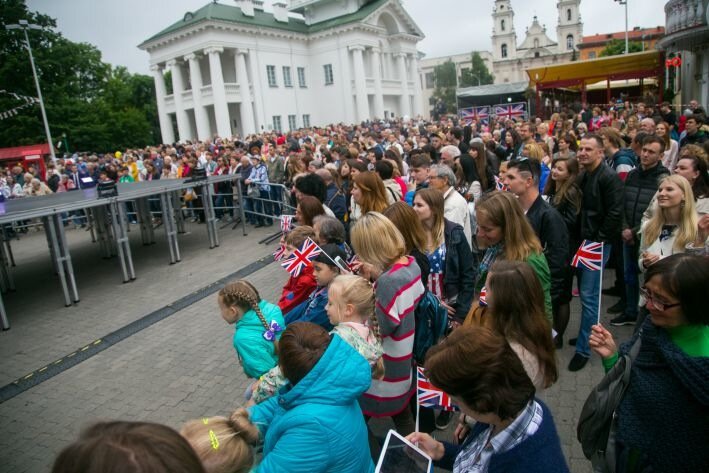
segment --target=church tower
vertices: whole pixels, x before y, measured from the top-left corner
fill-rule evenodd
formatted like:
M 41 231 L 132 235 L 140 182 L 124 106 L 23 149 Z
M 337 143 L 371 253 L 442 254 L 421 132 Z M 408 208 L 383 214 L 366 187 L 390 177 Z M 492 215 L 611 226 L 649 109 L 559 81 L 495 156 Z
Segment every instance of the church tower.
M 581 0 L 561 0 L 557 3 L 558 13 L 557 40 L 558 53 L 571 53 L 581 41 L 583 34 L 583 29 L 580 14 L 580 6 Z
M 510 0 L 496 0 L 492 15 L 493 21 L 492 41 L 493 53 L 493 60 L 497 61 L 511 59 L 515 59 L 517 54 L 517 42 L 516 33 L 514 27 L 514 14 Z

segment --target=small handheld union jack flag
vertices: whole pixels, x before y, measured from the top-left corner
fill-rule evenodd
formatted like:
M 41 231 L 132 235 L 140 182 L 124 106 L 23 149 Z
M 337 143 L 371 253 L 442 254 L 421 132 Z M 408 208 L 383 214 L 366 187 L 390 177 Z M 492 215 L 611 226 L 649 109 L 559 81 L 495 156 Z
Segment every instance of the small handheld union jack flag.
M 292 222 L 293 216 L 291 215 L 281 215 L 280 219 L 281 221 L 281 230 L 283 233 L 287 233 L 291 230 L 292 226 Z
M 294 277 L 299 276 L 303 269 L 312 265 L 312 260 L 321 253 L 321 249 L 312 239 L 307 238 L 301 247 L 293 252 L 292 256 L 282 262 L 280 265 Z
M 494 176 L 495 182 L 496 190 L 505 192 L 509 190 L 509 186 L 506 185 L 503 180 L 498 177 L 499 176 Z
M 591 271 L 599 271 L 602 269 L 603 259 L 603 243 L 595 242 L 587 240 L 584 240 L 573 258 L 571 265 L 577 268 L 583 267 Z
M 488 305 L 487 303 L 486 296 L 486 288 L 487 287 L 483 286 L 480 291 L 479 296 L 479 306 L 480 306 L 484 307 Z
M 286 249 L 284 245 L 279 245 L 279 248 L 273 254 L 274 260 L 277 261 L 283 259 Z
M 445 393 L 432 385 L 425 375 L 423 368 L 417 366 L 417 399 L 420 406 L 437 408 L 441 408 L 447 411 L 458 411 L 459 409 L 456 405 L 452 403 L 450 397 Z

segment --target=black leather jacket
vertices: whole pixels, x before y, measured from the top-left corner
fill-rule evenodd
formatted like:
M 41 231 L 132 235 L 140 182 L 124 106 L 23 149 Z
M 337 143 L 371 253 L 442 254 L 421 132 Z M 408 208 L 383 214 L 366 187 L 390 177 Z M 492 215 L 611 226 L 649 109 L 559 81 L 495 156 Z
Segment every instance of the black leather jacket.
M 669 175 L 669 170 L 659 163 L 655 166 L 646 170 L 640 168 L 636 168 L 629 172 L 624 183 L 624 198 L 625 202 L 624 207 L 625 211 L 624 216 L 623 228 L 630 228 L 635 235 L 639 232 L 641 221 L 643 214 L 648 207 L 658 189 L 660 180 Z
M 466 317 L 472 303 L 477 269 L 478 265 L 465 236 L 463 227 L 446 219 L 444 225 L 444 239 L 446 247 L 445 264 L 443 277 L 444 281 L 444 295 L 447 300 L 456 300 L 452 305 L 455 310 L 455 318 L 461 321 Z
M 617 174 L 603 162 L 592 172 L 585 171 L 580 174 L 577 182 L 582 192 L 581 221 L 581 238 L 597 242 L 609 243 L 620 238 L 620 234 L 622 230 L 623 214 L 623 183 Z
M 551 280 L 550 294 L 553 301 L 561 296 L 564 288 L 564 284 L 569 265 L 569 236 L 566 224 L 560 213 L 539 195 L 525 215 L 539 239 L 550 270 Z

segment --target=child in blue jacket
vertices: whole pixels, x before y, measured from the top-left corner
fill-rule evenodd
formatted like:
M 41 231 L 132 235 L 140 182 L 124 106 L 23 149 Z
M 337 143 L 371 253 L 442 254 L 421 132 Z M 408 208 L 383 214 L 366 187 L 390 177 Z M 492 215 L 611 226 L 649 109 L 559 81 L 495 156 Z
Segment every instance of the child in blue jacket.
M 344 262 L 347 257 L 345 251 L 335 244 L 326 244 L 321 247 L 322 252 L 313 260 L 313 273 L 318 286 L 315 289 L 306 300 L 294 308 L 286 314 L 285 319 L 286 325 L 296 322 L 311 322 L 321 326 L 328 331 L 332 330 L 333 326 L 328 318 L 326 311 L 326 305 L 328 301 L 328 288 L 331 282 L 340 274 L 340 270 L 335 261 L 338 257 Z
M 247 376 L 251 378 L 258 378 L 275 366 L 278 360 L 275 345 L 286 325 L 279 307 L 261 299 L 255 287 L 244 279 L 227 283 L 218 293 L 218 302 L 222 316 L 227 323 L 236 324 L 233 339 L 234 348 Z

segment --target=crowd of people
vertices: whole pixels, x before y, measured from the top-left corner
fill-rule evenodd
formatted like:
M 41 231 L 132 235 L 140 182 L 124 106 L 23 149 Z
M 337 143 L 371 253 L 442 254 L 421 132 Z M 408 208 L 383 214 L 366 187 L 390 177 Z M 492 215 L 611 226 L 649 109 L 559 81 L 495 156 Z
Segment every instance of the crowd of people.
M 267 302 L 247 280 L 228 283 L 217 295 L 222 318 L 234 327 L 234 349 L 251 383 L 244 394 L 246 405 L 228 415 L 188 421 L 178 433 L 157 424 L 114 422 L 94 424 L 58 456 L 53 471 L 110 471 L 111 462 L 134 463 L 149 471 L 266 472 L 372 472 L 382 445 L 369 426 L 371 418 L 391 418 L 396 430 L 414 442 L 441 467 L 457 472 L 568 472 L 552 414 L 543 401 L 543 392 L 562 377 L 556 354 L 567 342 L 575 348 L 567 370 L 580 371 L 595 352 L 609 371 L 638 344 L 629 387 L 616 410 L 614 447 L 616 471 L 701 471 L 708 462 L 706 416 L 709 405 L 709 319 L 703 302 L 709 289 L 709 186 L 706 115 L 698 103 L 678 118 L 670 105 L 628 104 L 566 110 L 547 119 L 462 124 L 453 119 L 371 122 L 200 143 L 187 143 L 58 161 L 51 172 L 79 169 L 117 181 L 185 177 L 200 166 L 210 174 L 232 174 L 240 178 L 215 189 L 221 218 L 228 218 L 238 184 L 249 224 L 268 227 L 293 208 L 292 228 L 287 222 L 280 245 L 286 259 L 314 241 L 321 253 L 288 277 L 276 303 Z M 447 316 L 446 335 L 419 361 L 432 385 L 448 394 L 462 415 L 416 406 L 416 349 L 420 301 L 432 297 Z M 616 285 L 605 290 L 596 270 L 570 265 L 582 241 L 601 244 L 601 264 L 613 263 Z M 636 334 L 619 348 L 600 318 L 601 292 L 618 298 L 610 325 L 636 325 Z M 567 339 L 572 297 L 580 297 L 579 333 Z M 455 443 L 439 442 L 430 434 L 456 421 Z M 254 447 L 263 448 L 257 465 Z

